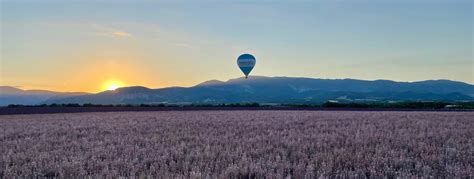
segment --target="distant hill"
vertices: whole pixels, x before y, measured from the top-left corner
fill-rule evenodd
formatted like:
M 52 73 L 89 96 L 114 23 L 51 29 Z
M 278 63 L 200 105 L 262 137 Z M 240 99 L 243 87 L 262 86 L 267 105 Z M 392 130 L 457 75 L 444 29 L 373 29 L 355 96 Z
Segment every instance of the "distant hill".
M 15 104 L 34 105 L 43 103 L 47 100 L 51 100 L 73 96 L 86 95 L 90 93 L 76 92 L 58 92 L 43 90 L 23 90 L 18 88 L 7 86 L 0 86 L 0 106 L 5 106 L 11 104 Z
M 224 82 L 215 80 L 207 81 L 192 87 L 174 87 L 155 89 L 137 86 L 133 87 L 120 88 L 114 91 L 107 91 L 95 94 L 82 95 L 76 96 L 70 96 L 45 100 L 44 103 L 77 103 L 82 104 L 86 103 L 101 104 L 155 104 L 159 103 L 178 104 L 205 103 L 210 104 L 256 102 L 261 103 L 321 103 L 330 100 L 345 102 L 397 101 L 474 101 L 474 85 L 461 82 L 446 80 L 433 80 L 414 82 L 398 82 L 386 80 L 377 80 L 373 81 L 349 79 L 321 79 L 286 77 L 270 77 L 252 76 L 248 79 L 240 78 L 229 80 Z

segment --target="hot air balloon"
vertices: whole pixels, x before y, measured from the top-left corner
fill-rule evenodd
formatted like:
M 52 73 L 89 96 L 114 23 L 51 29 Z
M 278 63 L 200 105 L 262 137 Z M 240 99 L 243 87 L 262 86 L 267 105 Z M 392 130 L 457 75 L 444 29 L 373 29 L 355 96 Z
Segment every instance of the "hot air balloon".
M 245 74 L 245 78 L 247 79 L 249 74 L 254 67 L 256 63 L 256 60 L 254 56 L 250 54 L 243 54 L 239 56 L 237 60 L 237 63 L 242 72 Z

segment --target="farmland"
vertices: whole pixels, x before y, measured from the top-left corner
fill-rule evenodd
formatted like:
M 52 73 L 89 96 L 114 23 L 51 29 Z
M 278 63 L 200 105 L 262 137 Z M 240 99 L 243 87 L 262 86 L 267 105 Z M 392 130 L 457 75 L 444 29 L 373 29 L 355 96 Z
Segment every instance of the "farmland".
M 168 178 L 264 178 L 365 177 L 373 178 L 384 177 L 436 177 L 451 178 L 474 177 L 474 112 L 425 112 L 363 111 L 223 111 L 168 111 L 146 112 L 106 112 L 63 114 L 11 115 L 0 116 L 0 178 L 25 177 L 55 177 L 88 176 L 126 177 L 157 176 Z

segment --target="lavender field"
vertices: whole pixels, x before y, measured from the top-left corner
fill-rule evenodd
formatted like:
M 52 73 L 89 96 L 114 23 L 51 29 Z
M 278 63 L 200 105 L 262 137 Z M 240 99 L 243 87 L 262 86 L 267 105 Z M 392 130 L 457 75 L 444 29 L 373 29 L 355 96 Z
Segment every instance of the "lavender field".
M 361 112 L 339 111 L 162 111 L 160 112 L 127 112 L 21 115 L 0 116 L 0 178 L 27 177 L 68 177 L 72 176 L 141 177 L 190 178 L 270 178 L 365 177 L 371 178 L 386 177 L 425 177 L 470 178 L 474 177 L 474 113 L 466 112 Z

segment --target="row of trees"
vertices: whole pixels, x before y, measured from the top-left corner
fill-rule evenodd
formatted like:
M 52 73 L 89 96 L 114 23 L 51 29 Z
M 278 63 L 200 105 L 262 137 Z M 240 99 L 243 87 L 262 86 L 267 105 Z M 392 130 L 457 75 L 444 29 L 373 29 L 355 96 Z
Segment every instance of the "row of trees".
M 52 104 L 28 105 L 9 104 L 8 107 L 258 107 L 262 106 L 258 103 L 240 103 L 218 104 L 204 104 L 206 103 L 200 104 L 188 104 L 184 105 L 174 104 L 93 104 L 89 103 L 83 104 L 72 103 L 64 104 L 58 104 L 54 103 Z
M 474 102 L 425 102 L 407 101 L 405 102 L 391 102 L 393 103 L 385 102 L 361 103 L 344 103 L 330 102 L 326 102 L 322 104 L 318 104 L 312 105 L 313 104 L 294 105 L 290 106 L 305 107 L 311 107 L 334 108 L 396 108 L 419 109 L 444 109 L 448 108 L 457 109 L 474 109 Z
M 406 102 L 399 102 L 393 103 L 385 102 L 363 103 L 347 103 L 327 102 L 320 104 L 273 104 L 271 105 L 255 103 L 240 103 L 218 104 L 188 104 L 184 105 L 172 104 L 116 104 L 114 105 L 110 104 L 106 105 L 100 104 L 78 104 L 74 103 L 70 104 L 52 104 L 30 105 L 10 105 L 7 107 L 287 107 L 310 108 L 396 108 L 419 109 L 474 109 L 474 102 L 412 102 L 408 101 Z

